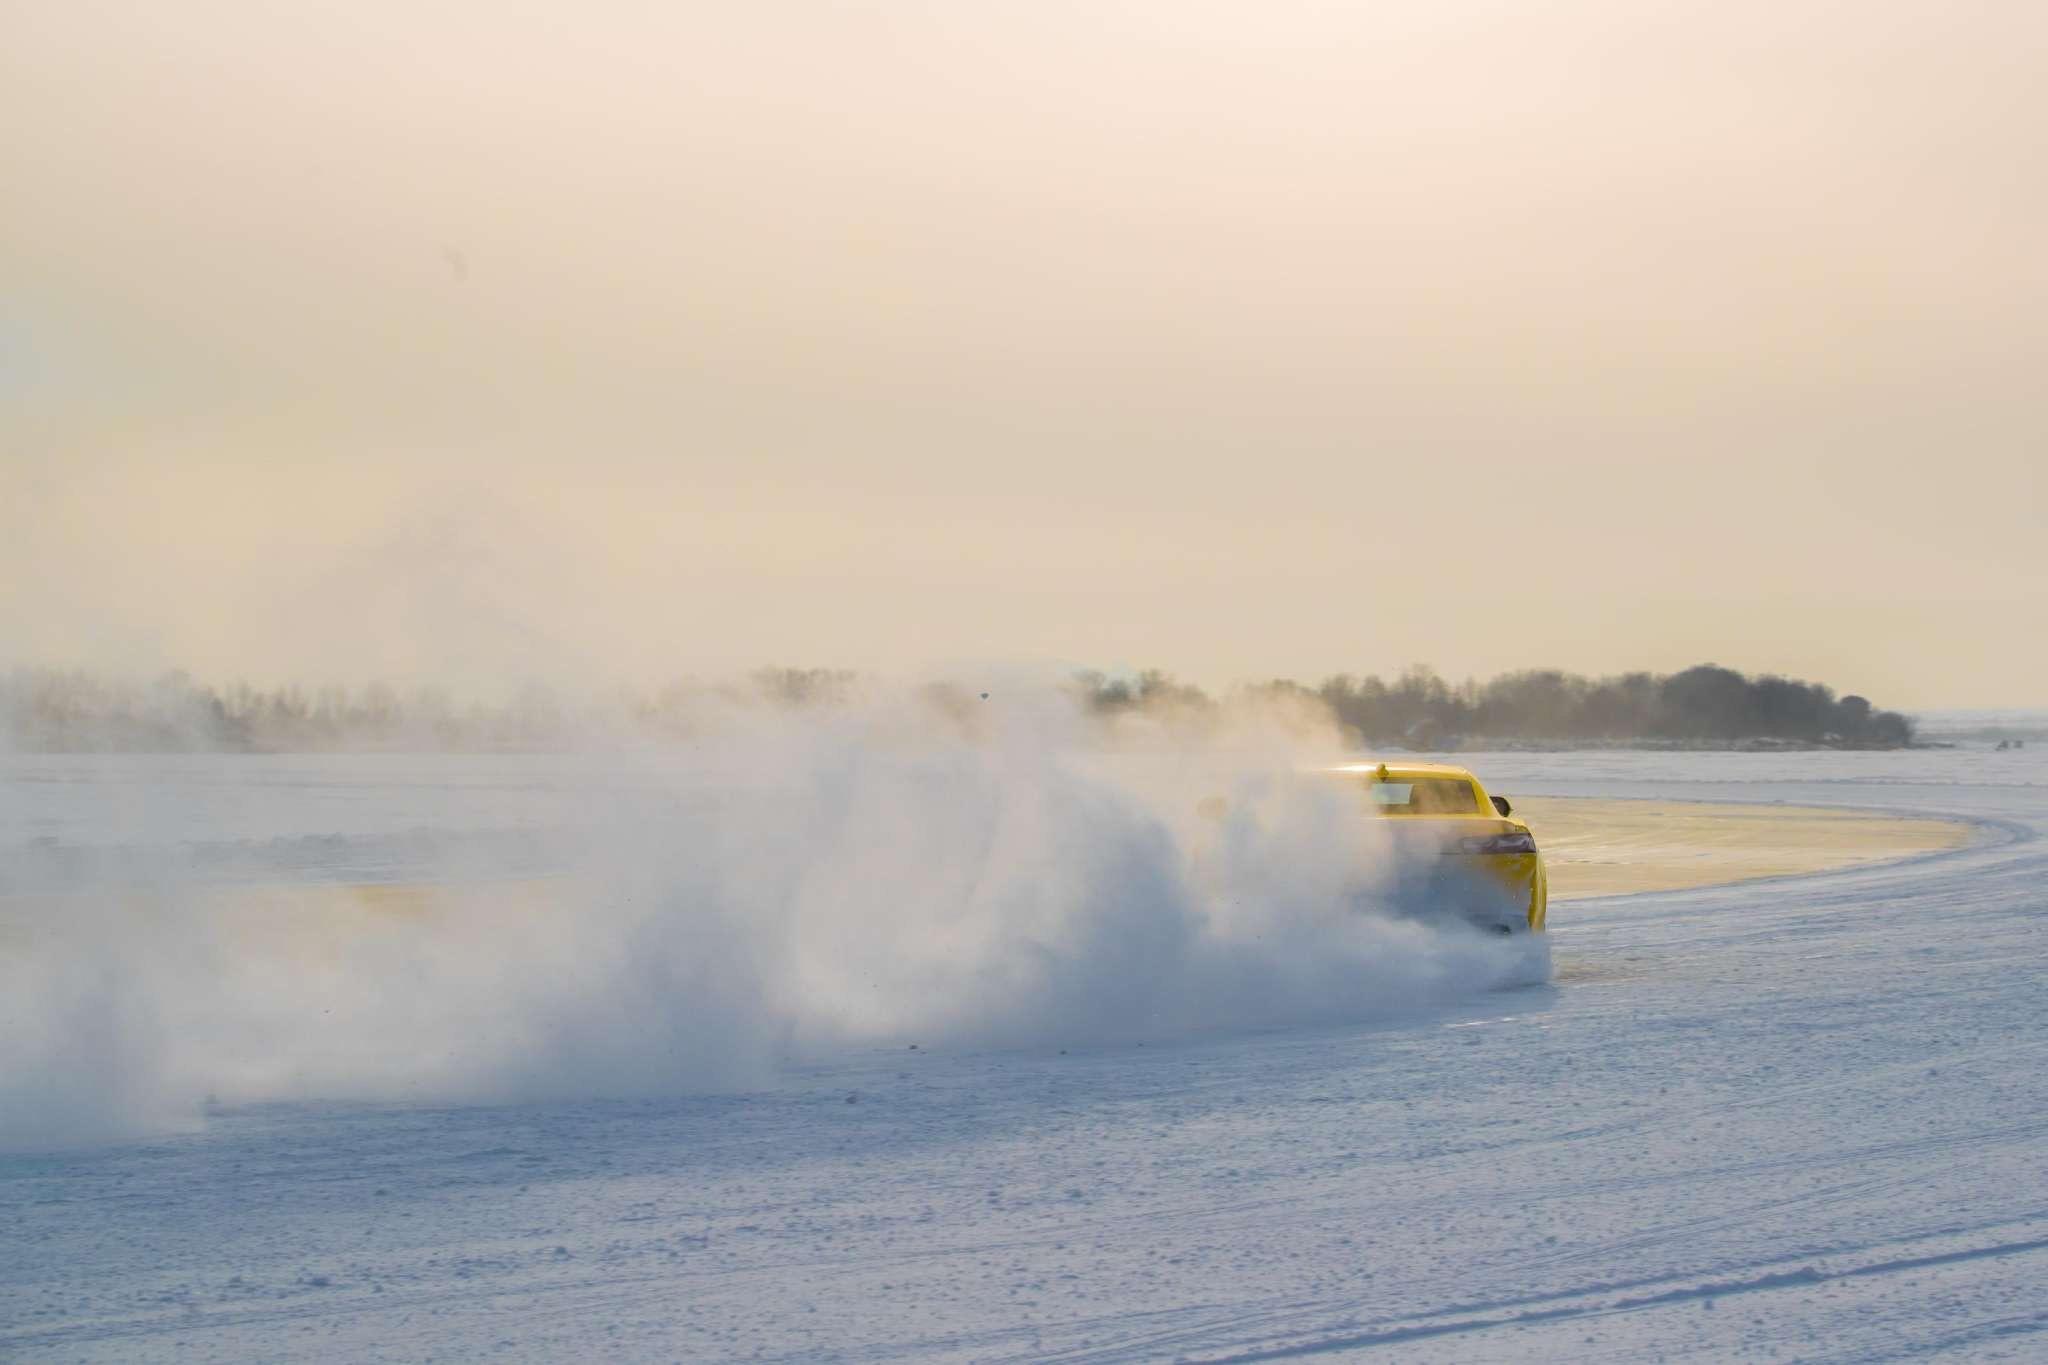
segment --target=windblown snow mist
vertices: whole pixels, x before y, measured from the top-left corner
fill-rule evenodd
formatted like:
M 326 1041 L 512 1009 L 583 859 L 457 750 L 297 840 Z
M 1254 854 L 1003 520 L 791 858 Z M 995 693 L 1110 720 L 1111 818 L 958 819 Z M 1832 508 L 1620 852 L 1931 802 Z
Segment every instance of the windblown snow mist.
M 1210 1030 L 1368 1018 L 1546 974 L 1544 946 L 1381 912 L 1396 871 L 1340 784 L 1301 779 L 1298 769 L 1332 752 L 1332 737 L 1266 712 L 1247 712 L 1192 739 L 1131 726 L 1109 736 L 1060 696 L 959 707 L 912 696 L 813 712 L 736 710 L 687 746 L 566 756 L 106 759 L 50 777 L 61 760 L 10 760 L 8 828 L 16 872 L 0 890 L 0 1143 L 17 1147 L 106 1138 L 198 1122 L 205 1104 L 282 1099 L 489 1101 L 659 1095 L 769 1084 L 783 1058 L 867 1043 L 949 1048 L 1157 1039 Z

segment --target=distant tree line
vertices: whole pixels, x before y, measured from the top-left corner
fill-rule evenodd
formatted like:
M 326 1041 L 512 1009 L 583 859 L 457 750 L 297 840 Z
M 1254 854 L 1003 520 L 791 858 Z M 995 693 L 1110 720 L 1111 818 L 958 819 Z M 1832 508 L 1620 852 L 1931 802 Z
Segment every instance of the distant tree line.
M 839 705 L 854 697 L 860 680 L 846 670 L 775 668 L 730 683 L 678 682 L 650 694 L 623 693 L 575 702 L 536 686 L 496 705 L 460 704 L 439 689 L 398 690 L 380 683 L 363 689 L 210 687 L 176 671 L 145 684 L 120 683 L 75 670 L 21 669 L 0 676 L 0 748 L 23 752 L 132 751 L 516 750 L 546 748 L 595 735 L 683 735 L 715 722 L 721 708 L 734 704 L 791 708 Z M 1708 663 L 1663 677 L 1642 672 L 1596 679 L 1550 670 L 1523 671 L 1452 685 L 1427 667 L 1413 667 L 1392 680 L 1338 674 L 1313 687 L 1283 678 L 1242 689 L 1238 696 L 1326 712 L 1364 744 L 1440 748 L 1480 742 L 1723 746 L 1758 741 L 1843 747 L 1901 747 L 1914 741 L 1913 721 L 1853 695 L 1838 698 L 1825 686 L 1766 675 L 1753 678 Z M 1184 716 L 1215 712 L 1221 701 L 1156 669 L 1121 678 L 1093 672 L 1076 675 L 1071 687 L 1088 711 L 1104 716 L 1132 713 Z M 925 689 L 929 700 L 948 705 L 974 694 L 941 686 Z
M 1838 697 L 1826 686 L 1767 674 L 1753 677 L 1709 663 L 1666 676 L 1639 672 L 1595 679 L 1555 670 L 1524 670 L 1453 685 L 1425 666 L 1411 668 L 1389 683 L 1376 676 L 1336 675 L 1313 688 L 1281 678 L 1252 690 L 1317 699 L 1365 743 L 1430 749 L 1470 741 L 1727 745 L 1750 740 L 1843 747 L 1894 748 L 1913 743 L 1914 723 L 1901 713 L 1876 709 L 1861 695 Z M 1075 683 L 1092 709 L 1110 713 L 1134 709 L 1206 708 L 1215 704 L 1204 692 L 1158 671 L 1146 671 L 1127 679 L 1083 672 Z
M 256 689 L 241 683 L 218 689 L 198 683 L 184 672 L 169 672 L 145 685 L 108 680 L 82 671 L 24 668 L 0 676 L 0 748 L 24 752 L 297 752 L 343 750 L 528 750 L 602 733 L 684 733 L 701 724 L 709 702 L 802 706 L 844 701 L 856 681 L 851 672 L 822 669 L 765 668 L 733 683 L 678 682 L 650 695 L 622 694 L 577 702 L 535 685 L 498 704 L 458 703 L 441 689 L 423 688 L 404 693 L 383 683 L 356 690 L 337 687 Z

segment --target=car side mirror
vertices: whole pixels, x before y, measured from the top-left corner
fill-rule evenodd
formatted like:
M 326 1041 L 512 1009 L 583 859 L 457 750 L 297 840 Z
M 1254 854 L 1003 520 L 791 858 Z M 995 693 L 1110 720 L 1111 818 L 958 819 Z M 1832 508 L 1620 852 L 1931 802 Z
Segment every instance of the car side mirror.
M 1510 816 L 1512 809 L 1510 802 L 1505 798 L 1494 794 L 1490 799 L 1493 806 L 1501 817 Z

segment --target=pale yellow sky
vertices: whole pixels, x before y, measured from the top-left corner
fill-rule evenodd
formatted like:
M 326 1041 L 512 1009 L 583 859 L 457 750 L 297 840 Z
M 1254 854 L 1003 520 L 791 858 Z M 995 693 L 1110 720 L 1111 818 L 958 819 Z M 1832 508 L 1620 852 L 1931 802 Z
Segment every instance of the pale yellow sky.
M 2048 7 L 2035 3 L 1394 0 L 1358 5 L 1211 3 L 403 3 L 0 4 L 0 661 L 187 668 L 210 677 L 627 680 L 784 662 L 903 672 L 963 659 L 1165 667 L 1205 681 L 1436 665 L 1452 676 L 1543 664 L 1596 672 L 1714 662 L 1807 675 L 1897 706 L 2047 703 Z

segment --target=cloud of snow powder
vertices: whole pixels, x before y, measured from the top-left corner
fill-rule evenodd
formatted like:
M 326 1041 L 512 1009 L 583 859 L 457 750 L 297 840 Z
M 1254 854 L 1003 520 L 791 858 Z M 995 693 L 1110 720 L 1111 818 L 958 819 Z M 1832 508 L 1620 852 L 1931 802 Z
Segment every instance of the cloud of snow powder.
M 801 711 L 735 708 L 686 745 L 519 761 L 457 756 L 299 761 L 354 804 L 309 807 L 317 827 L 236 842 L 227 815 L 192 814 L 190 801 L 107 807 L 127 860 L 60 863 L 34 887 L 18 876 L 0 946 L 0 1145 L 35 1147 L 197 1124 L 206 1104 L 288 1099 L 511 1101 L 666 1095 L 770 1084 L 781 1060 L 865 1044 L 954 1049 L 1162 1039 L 1251 1027 L 1373 1019 L 1546 974 L 1542 940 L 1485 936 L 1457 921 L 1389 913 L 1401 863 L 1359 817 L 1356 793 L 1299 770 L 1334 751 L 1334 736 L 1268 708 L 1247 708 L 1192 731 L 1133 718 L 1109 735 L 1060 693 L 995 698 L 917 694 Z M 428 850 L 428 880 L 354 882 L 365 844 L 334 834 L 364 808 L 388 813 L 405 848 Z M 483 839 L 457 836 L 505 821 L 505 789 L 526 785 L 518 820 Z M 183 763 L 233 787 L 240 759 L 210 757 Z M 262 867 L 254 877 L 221 846 Z

